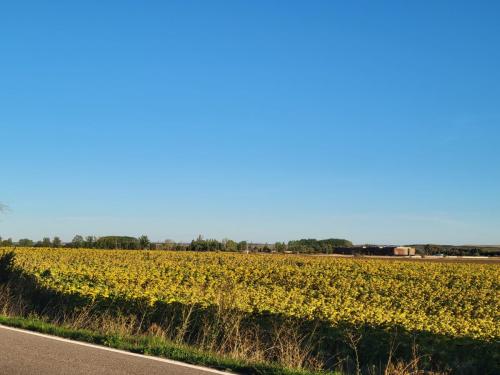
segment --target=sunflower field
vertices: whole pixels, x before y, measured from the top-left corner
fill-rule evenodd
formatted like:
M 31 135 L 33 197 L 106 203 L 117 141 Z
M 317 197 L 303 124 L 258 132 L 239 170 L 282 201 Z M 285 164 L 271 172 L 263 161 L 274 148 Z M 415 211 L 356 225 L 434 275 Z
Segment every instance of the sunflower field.
M 36 248 L 15 248 L 12 266 L 24 281 L 30 279 L 36 290 L 42 290 L 47 295 L 64 296 L 64 309 L 74 301 L 88 305 L 99 304 L 129 312 L 148 311 L 151 316 L 172 306 L 195 306 L 202 316 L 207 317 L 207 311 L 221 311 L 221 306 L 251 318 L 252 323 L 263 321 L 260 333 L 252 341 L 268 341 L 268 348 L 275 348 L 274 338 L 263 338 L 273 323 L 287 319 L 299 322 L 314 322 L 318 327 L 316 352 L 323 354 L 339 351 L 339 326 L 360 331 L 360 358 L 368 364 L 386 360 L 390 339 L 387 332 L 396 329 L 404 334 L 399 345 L 400 356 L 408 359 L 412 343 L 417 343 L 429 357 L 428 367 L 460 369 L 457 373 L 476 373 L 469 368 L 480 368 L 483 373 L 495 373 L 498 368 L 500 345 L 500 268 L 498 263 L 404 261 L 396 259 L 350 258 L 304 256 L 285 254 L 244 254 L 238 253 Z M 170 312 L 170 319 L 184 313 L 175 309 Z M 0 256 L 13 250 L 0 248 Z M 207 321 L 218 320 L 214 314 Z
M 279 255 L 274 255 L 148 251 L 112 251 L 81 249 L 18 248 L 16 252 L 15 265 L 35 278 L 41 286 L 66 294 L 74 294 L 93 299 L 97 297 L 124 300 L 142 299 L 153 306 L 156 302 L 210 305 L 218 303 L 222 294 L 230 296 L 234 308 L 248 312 L 276 313 L 303 319 L 320 319 L 333 324 L 346 321 L 357 324 L 389 325 L 397 324 L 411 331 L 425 331 L 453 336 L 492 340 L 500 337 L 500 268 L 497 264 L 445 263 L 433 263 Z

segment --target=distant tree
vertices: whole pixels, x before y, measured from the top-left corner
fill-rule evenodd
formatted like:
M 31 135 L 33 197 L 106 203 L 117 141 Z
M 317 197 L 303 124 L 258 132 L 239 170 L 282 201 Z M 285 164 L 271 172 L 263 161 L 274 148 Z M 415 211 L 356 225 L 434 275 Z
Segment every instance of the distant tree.
M 189 247 L 189 250 L 194 251 L 207 251 L 208 249 L 207 242 L 203 239 L 202 235 L 198 236 L 196 240 L 192 240 Z
M 262 248 L 262 251 L 268 253 L 270 253 L 272 251 L 270 246 L 266 243 Z
M 277 252 L 282 252 L 286 251 L 287 247 L 285 243 L 283 242 L 276 242 L 274 246 L 274 250 Z
M 173 250 L 180 251 L 186 251 L 190 249 L 190 244 L 180 243 L 174 243 L 173 248 Z
M 438 245 L 428 244 L 427 243 L 424 247 L 424 254 L 427 255 L 434 255 L 444 253 L 443 249 L 444 248 Z
M 248 245 L 247 241 L 240 241 L 237 246 L 237 250 L 239 251 L 243 251 L 247 250 L 248 246 Z
M 138 239 L 133 237 L 127 236 L 106 236 L 98 238 L 95 243 L 95 247 L 102 249 L 140 249 L 140 243 Z
M 208 239 L 204 240 L 202 236 L 198 236 L 197 240 L 192 240 L 189 246 L 189 250 L 194 251 L 219 251 L 224 250 L 224 246 L 223 243 L 218 241 L 214 239 Z
M 84 246 L 85 242 L 83 236 L 79 235 L 75 235 L 71 241 L 72 247 L 79 248 L 85 247 Z
M 96 245 L 97 240 L 95 236 L 87 236 L 85 239 L 84 247 L 89 248 L 94 248 Z
M 12 238 L 9 238 L 1 241 L 1 246 L 8 247 L 9 247 L 13 246 L 13 242 Z
M 238 245 L 235 241 L 228 239 L 225 244 L 225 246 L 224 250 L 229 251 L 237 251 L 238 249 Z
M 298 253 L 333 253 L 337 247 L 352 247 L 353 245 L 350 241 L 343 239 L 327 239 L 323 240 L 309 239 L 303 239 L 296 241 L 288 241 L 288 250 Z
M 207 242 L 207 250 L 210 251 L 218 251 L 223 250 L 223 246 L 222 243 L 214 239 L 213 239 L 205 241 Z
M 61 247 L 62 243 L 61 239 L 57 236 L 56 235 L 53 239 L 52 244 L 52 246 L 57 248 L 60 247 Z
M 49 237 L 45 237 L 42 239 L 42 243 L 41 243 L 43 247 L 51 247 L 52 245 L 51 241 Z
M 147 249 L 149 248 L 151 243 L 150 242 L 149 237 L 148 239 L 147 235 L 143 235 L 138 238 L 141 250 L 142 249 Z
M 22 247 L 32 247 L 34 243 L 33 242 L 32 240 L 27 238 L 23 238 L 18 241 L 18 245 Z
M 163 248 L 166 250 L 174 250 L 176 245 L 174 241 L 170 239 L 166 239 L 164 242 Z

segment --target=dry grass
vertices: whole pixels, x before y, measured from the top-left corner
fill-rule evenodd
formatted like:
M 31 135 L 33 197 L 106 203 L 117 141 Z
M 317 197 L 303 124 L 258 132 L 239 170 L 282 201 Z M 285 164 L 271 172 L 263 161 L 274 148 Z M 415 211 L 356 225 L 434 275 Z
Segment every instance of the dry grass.
M 326 362 L 328 369 L 348 374 L 389 375 L 415 375 L 426 374 L 431 375 L 446 374 L 426 372 L 419 368 L 421 358 L 417 354 L 417 350 L 415 346 L 412 360 L 408 362 L 394 361 L 391 350 L 387 364 L 376 367 L 363 368 L 359 360 L 358 343 L 361 338 L 354 332 L 346 332 L 345 339 L 352 352 L 347 358 L 335 352 L 328 359 L 317 353 L 321 340 L 315 328 L 306 332 L 296 321 L 288 320 L 276 321 L 266 330 L 258 325 L 245 322 L 242 313 L 229 308 L 228 296 L 222 294 L 214 312 L 200 317 L 196 312 L 194 306 L 184 306 L 177 316 L 166 316 L 160 321 L 151 322 L 147 308 L 141 314 L 117 314 L 116 309 L 103 310 L 95 304 L 90 303 L 82 307 L 70 310 L 60 306 L 52 305 L 49 300 L 46 306 L 35 313 L 29 301 L 25 300 L 20 293 L 15 292 L 17 287 L 8 284 L 0 284 L 0 315 L 15 317 L 36 317 L 44 321 L 73 329 L 83 329 L 104 334 L 122 337 L 141 336 L 155 337 L 159 340 L 181 344 L 186 344 L 204 351 L 236 359 L 240 359 L 256 363 L 276 363 L 286 368 L 324 371 Z M 332 358 L 341 358 L 332 365 Z

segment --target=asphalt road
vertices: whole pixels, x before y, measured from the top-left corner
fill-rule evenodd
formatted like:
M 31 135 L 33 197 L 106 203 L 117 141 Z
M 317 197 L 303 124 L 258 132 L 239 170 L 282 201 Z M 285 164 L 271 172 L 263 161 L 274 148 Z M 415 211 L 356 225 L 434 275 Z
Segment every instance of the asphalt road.
M 154 375 L 198 375 L 229 374 L 224 372 L 154 357 L 144 356 L 117 350 L 59 338 L 11 328 L 0 325 L 0 375 L 57 375 L 61 374 L 82 375 L 95 374 L 116 375 L 120 374 L 135 375 L 141 374 Z

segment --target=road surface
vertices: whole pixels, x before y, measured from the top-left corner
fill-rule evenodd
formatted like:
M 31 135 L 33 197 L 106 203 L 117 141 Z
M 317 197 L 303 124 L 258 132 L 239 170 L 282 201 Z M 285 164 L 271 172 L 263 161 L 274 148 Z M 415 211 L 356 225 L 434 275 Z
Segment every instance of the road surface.
M 57 375 L 61 374 L 84 375 L 96 374 L 115 375 L 121 374 L 132 375 L 146 374 L 151 375 L 199 375 L 228 374 L 223 372 L 164 359 L 146 356 L 64 339 L 8 327 L 0 325 L 0 375 Z

